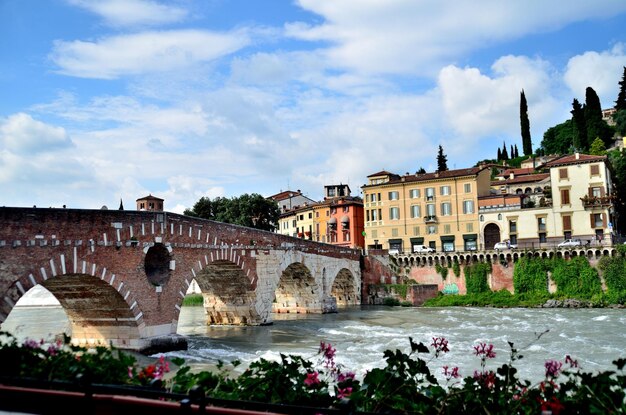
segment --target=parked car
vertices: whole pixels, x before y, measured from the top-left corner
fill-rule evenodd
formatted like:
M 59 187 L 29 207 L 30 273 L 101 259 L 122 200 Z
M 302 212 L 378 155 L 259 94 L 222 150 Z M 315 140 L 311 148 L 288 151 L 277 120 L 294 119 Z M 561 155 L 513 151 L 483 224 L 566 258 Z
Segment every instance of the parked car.
M 414 245 L 413 248 L 413 252 L 416 253 L 433 253 L 436 251 L 431 247 L 426 246 L 424 245 Z
M 557 245 L 559 248 L 566 247 L 572 247 L 581 246 L 582 244 L 581 240 L 579 239 L 568 239 L 562 242 Z
M 495 244 L 494 246 L 494 250 L 517 249 L 517 244 L 511 244 L 510 241 L 506 240 L 507 241 L 502 241 Z
M 389 249 L 388 252 L 389 255 L 398 255 L 399 253 L 399 249 Z

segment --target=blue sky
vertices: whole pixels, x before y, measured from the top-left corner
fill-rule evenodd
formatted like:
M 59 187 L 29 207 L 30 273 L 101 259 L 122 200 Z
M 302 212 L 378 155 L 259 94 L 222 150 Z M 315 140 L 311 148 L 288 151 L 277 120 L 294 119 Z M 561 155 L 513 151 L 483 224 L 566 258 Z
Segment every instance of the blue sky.
M 166 210 L 180 212 L 203 196 L 211 197 L 258 193 L 267 196 L 288 189 L 300 189 L 312 199 L 321 199 L 324 184 L 348 183 L 356 196 L 367 175 L 383 169 L 402 174 L 420 169 L 435 170 L 438 144 L 443 146 L 450 168 L 467 167 L 482 159 L 494 157 L 502 143 L 521 145 L 519 126 L 519 94 L 523 88 L 528 101 L 533 147 L 537 148 L 546 129 L 568 119 L 573 98 L 583 101 L 586 86 L 594 87 L 605 109 L 613 105 L 626 61 L 626 2 L 622 0 L 574 1 L 540 0 L 449 0 L 233 0 L 0 0 L 0 205 L 81 208 L 117 207 L 121 197 L 126 208 L 134 208 L 134 200 L 149 193 L 165 198 Z

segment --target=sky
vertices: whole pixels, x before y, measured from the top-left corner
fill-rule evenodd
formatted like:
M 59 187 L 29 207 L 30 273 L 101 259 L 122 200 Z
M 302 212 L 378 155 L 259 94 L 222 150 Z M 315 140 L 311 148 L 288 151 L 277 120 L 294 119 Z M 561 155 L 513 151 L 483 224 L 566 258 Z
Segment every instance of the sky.
M 0 205 L 99 209 L 103 207 L 135 209 L 135 199 L 151 194 L 165 199 L 165 210 L 180 213 L 202 197 L 235 197 L 248 192 L 269 196 L 288 189 L 299 190 L 314 200 L 322 200 L 324 184 L 349 184 L 354 196 L 359 196 L 368 175 L 384 169 L 399 174 L 436 170 L 437 146 L 442 145 L 450 169 L 473 166 L 479 160 L 494 158 L 504 142 L 521 150 L 519 99 L 523 89 L 527 100 L 533 148 L 538 148 L 545 130 L 568 119 L 574 97 L 583 103 L 587 86 L 595 89 L 603 108 L 613 107 L 626 63 L 626 1 L 615 0 L 397 0 L 0 0 Z

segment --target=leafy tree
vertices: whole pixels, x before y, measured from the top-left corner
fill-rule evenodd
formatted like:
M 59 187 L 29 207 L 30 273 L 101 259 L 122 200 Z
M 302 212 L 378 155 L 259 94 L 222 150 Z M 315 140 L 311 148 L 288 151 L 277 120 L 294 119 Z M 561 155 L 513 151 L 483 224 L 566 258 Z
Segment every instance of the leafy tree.
M 426 170 L 422 167 L 420 167 L 416 173 L 417 174 L 425 174 L 426 172 Z
M 587 130 L 587 137 L 588 143 L 597 137 L 601 138 L 607 146 L 611 143 L 613 133 L 613 129 L 606 124 L 606 123 L 602 118 L 602 110 L 599 98 L 595 91 L 591 87 L 587 87 L 586 92 L 586 100 L 584 108 L 584 114 Z
M 192 209 L 185 209 L 184 215 L 192 216 L 264 230 L 273 231 L 276 227 L 280 212 L 277 204 L 273 201 L 265 198 L 258 194 L 254 193 L 231 198 L 216 198 L 212 201 L 207 197 L 203 197 L 195 203 Z
M 528 114 L 528 108 L 524 90 L 522 90 L 520 97 L 520 113 L 521 133 L 523 148 L 524 155 L 528 156 L 532 154 L 532 143 L 530 131 L 530 124 Z
M 626 110 L 626 65 L 623 69 L 623 73 L 622 80 L 618 83 L 620 87 L 617 99 L 615 102 L 615 109 L 618 111 L 622 110 Z
M 443 153 L 443 148 L 440 144 L 437 157 L 437 161 L 438 171 L 444 171 L 448 170 L 447 163 L 447 156 Z
M 613 115 L 613 119 L 616 124 L 615 129 L 616 127 L 616 131 L 623 137 L 626 136 L 626 109 L 621 109 L 623 110 L 619 110 Z
M 592 155 L 605 155 L 606 153 L 606 147 L 603 141 L 598 137 L 592 142 L 588 152 Z
M 573 135 L 571 144 L 573 144 L 574 148 L 581 150 L 586 150 L 587 146 L 587 130 L 585 114 L 583 107 L 577 99 L 574 99 L 572 105 L 573 108 L 571 112 L 572 116 L 573 124 Z
M 568 120 L 563 123 L 557 125 L 553 127 L 548 128 L 544 134 L 541 144 L 541 148 L 548 154 L 561 154 L 566 153 L 572 144 L 572 140 L 574 133 L 574 124 L 572 120 Z

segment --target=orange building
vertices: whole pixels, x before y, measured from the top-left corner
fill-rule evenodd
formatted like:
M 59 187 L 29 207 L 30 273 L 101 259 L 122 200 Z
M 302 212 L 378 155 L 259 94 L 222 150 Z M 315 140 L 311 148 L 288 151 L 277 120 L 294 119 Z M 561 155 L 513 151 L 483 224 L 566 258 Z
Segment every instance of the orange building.
M 324 240 L 328 243 L 353 248 L 365 248 L 364 227 L 364 219 L 363 202 L 361 198 L 351 196 L 349 186 L 341 184 L 339 185 L 329 185 L 325 186 L 325 197 L 315 210 L 316 216 L 314 219 L 316 223 L 316 231 L 318 231 L 318 224 L 325 223 L 325 235 L 320 235 L 322 240 Z

